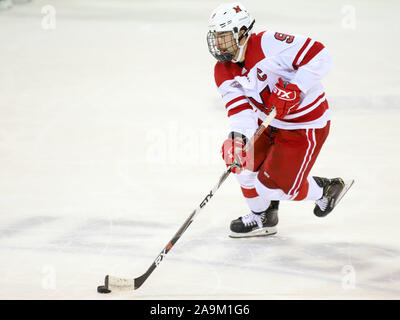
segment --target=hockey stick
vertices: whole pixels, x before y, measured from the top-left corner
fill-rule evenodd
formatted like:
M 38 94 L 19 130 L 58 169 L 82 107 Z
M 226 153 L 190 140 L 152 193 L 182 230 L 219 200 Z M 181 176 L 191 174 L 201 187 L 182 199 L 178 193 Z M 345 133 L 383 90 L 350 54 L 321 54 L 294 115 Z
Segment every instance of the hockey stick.
M 174 236 L 163 249 L 145 273 L 139 277 L 134 279 L 130 279 L 122 278 L 106 275 L 105 280 L 105 284 L 101 286 L 98 286 L 97 291 L 100 293 L 109 293 L 113 290 L 136 290 L 142 285 L 155 269 L 162 261 L 166 255 L 172 248 L 193 221 L 195 217 L 206 205 L 229 175 L 233 167 L 237 166 L 236 160 L 221 176 L 218 182 L 214 187 L 207 195 L 196 209 L 191 214 L 186 220 Z M 255 143 L 276 115 L 276 109 L 273 107 L 270 113 L 258 128 L 250 141 L 245 145 L 245 151 L 248 151 Z

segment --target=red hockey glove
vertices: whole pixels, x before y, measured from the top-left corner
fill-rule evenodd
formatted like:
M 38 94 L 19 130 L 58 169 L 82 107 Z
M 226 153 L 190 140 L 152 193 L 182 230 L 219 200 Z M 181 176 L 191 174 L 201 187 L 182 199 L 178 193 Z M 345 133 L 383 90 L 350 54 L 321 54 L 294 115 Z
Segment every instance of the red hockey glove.
M 268 108 L 271 112 L 271 107 L 275 106 L 277 113 L 276 118 L 283 118 L 287 114 L 288 114 L 291 109 L 297 108 L 300 103 L 300 95 L 301 91 L 297 85 L 286 82 L 284 83 L 280 77 L 272 92 L 268 102 Z
M 237 157 L 238 162 L 238 166 L 233 167 L 231 171 L 236 174 L 241 173 L 246 163 L 245 159 L 246 155 L 245 150 L 244 152 L 245 142 L 240 138 L 229 138 L 224 141 L 222 148 L 222 156 L 228 168 L 233 163 Z

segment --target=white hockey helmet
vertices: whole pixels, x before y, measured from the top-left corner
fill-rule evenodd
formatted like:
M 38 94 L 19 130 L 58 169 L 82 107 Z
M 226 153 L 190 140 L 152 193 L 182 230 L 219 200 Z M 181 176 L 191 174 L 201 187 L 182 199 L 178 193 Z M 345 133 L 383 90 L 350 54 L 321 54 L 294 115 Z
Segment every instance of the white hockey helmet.
M 238 62 L 243 54 L 243 49 L 246 44 L 255 21 L 242 4 L 238 2 L 233 3 L 222 4 L 212 12 L 209 22 L 207 38 L 208 47 L 210 52 L 215 58 L 221 62 L 227 62 L 229 61 Z M 227 38 L 219 37 L 217 36 L 226 34 L 232 33 L 235 42 L 227 43 L 220 43 Z M 247 37 L 245 43 L 242 45 L 239 44 L 242 38 Z M 233 60 L 238 50 L 240 50 L 237 59 Z M 244 30 L 246 31 L 239 37 L 240 30 Z

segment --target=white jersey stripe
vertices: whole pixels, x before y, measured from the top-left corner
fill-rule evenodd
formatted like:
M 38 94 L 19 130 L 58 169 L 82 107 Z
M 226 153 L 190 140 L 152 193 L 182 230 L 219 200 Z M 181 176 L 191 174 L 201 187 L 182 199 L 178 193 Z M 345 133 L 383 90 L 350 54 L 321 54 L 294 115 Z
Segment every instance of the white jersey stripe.
M 225 109 L 228 111 L 240 105 L 248 103 L 249 102 L 245 99 L 242 99 L 232 104 L 227 108 Z
M 306 153 L 303 160 L 302 164 L 294 182 L 293 186 L 291 188 L 288 193 L 289 195 L 293 195 L 293 193 L 292 193 L 296 187 L 297 183 L 298 180 L 301 173 L 306 162 L 307 157 L 309 152 L 311 148 L 311 140 L 310 142 L 308 131 L 309 133 L 309 129 L 306 129 L 306 133 L 308 145 Z
M 282 129 L 289 130 L 303 129 L 318 128 L 322 128 L 326 126 L 327 121 L 329 121 L 331 117 L 330 116 L 330 111 L 331 110 L 327 109 L 322 116 L 316 119 L 311 121 L 298 123 L 294 122 L 293 123 L 277 120 L 279 119 L 273 119 L 270 124 L 271 126 Z M 257 114 L 261 120 L 265 119 L 265 114 L 258 110 Z
M 297 66 L 300 65 L 305 56 L 311 47 L 314 45 L 315 41 L 313 40 L 310 41 L 310 42 L 304 51 L 303 51 L 296 64 Z
M 300 112 L 288 115 L 287 115 L 283 118 L 284 120 L 293 119 L 297 118 L 306 114 L 312 111 L 318 107 L 322 102 L 326 100 L 325 95 L 321 97 L 315 104 L 308 108 Z
M 304 174 L 312 158 L 312 156 L 316 147 L 315 130 L 316 129 L 312 129 L 312 136 L 313 142 L 312 140 L 313 146 L 313 147 L 309 155 L 309 158 L 303 170 L 299 180 L 299 183 L 296 189 L 295 188 L 293 199 L 296 197 L 299 192 L 300 186 L 301 186 L 301 182 L 304 176 Z

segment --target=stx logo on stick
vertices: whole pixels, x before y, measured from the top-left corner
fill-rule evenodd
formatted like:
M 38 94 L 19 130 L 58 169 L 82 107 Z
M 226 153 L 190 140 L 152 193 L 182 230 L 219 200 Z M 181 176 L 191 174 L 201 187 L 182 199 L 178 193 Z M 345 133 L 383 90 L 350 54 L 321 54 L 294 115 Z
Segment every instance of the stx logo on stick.
M 167 253 L 172 247 L 172 245 L 173 244 L 169 243 L 160 254 L 156 259 L 154 262 L 157 267 L 161 262 Z
M 201 208 L 203 208 L 211 198 L 213 195 L 212 191 L 209 192 L 211 193 L 207 195 L 205 199 L 201 202 L 200 207 Z

